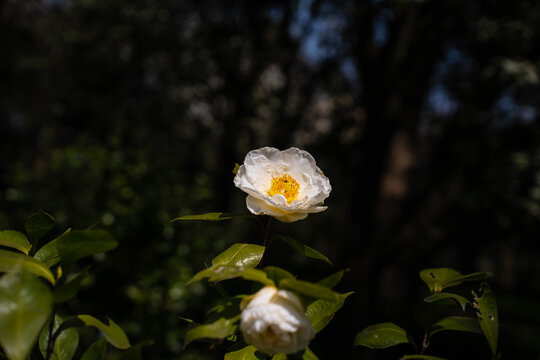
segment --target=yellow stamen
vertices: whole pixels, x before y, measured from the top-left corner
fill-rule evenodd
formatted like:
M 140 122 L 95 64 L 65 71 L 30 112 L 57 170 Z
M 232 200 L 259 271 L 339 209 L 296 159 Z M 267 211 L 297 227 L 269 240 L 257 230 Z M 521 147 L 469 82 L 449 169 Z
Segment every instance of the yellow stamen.
M 280 177 L 273 177 L 270 190 L 268 191 L 268 195 L 271 197 L 277 194 L 283 195 L 286 199 L 288 204 L 297 199 L 299 192 L 300 186 L 296 180 L 291 176 L 287 174 L 284 174 Z

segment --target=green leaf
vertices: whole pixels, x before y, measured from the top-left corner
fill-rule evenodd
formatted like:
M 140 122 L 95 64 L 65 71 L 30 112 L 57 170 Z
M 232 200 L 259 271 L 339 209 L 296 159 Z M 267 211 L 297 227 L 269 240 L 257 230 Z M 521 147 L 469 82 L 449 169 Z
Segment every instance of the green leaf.
M 87 267 L 73 278 L 61 286 L 56 288 L 54 291 L 54 303 L 61 303 L 71 299 L 75 297 L 79 289 L 80 285 L 83 280 L 89 276 L 88 271 L 89 267 Z
M 431 330 L 430 337 L 439 332 L 444 331 L 452 330 L 453 331 L 459 331 L 480 334 L 482 333 L 478 320 L 470 317 L 451 316 L 440 320 L 433 325 Z
M 47 266 L 42 262 L 31 257 L 10 251 L 0 250 L 0 272 L 19 272 L 37 275 L 43 277 L 48 280 L 51 284 L 55 285 L 55 278 Z
M 181 216 L 173 219 L 169 222 L 180 221 L 189 221 L 193 220 L 212 221 L 218 221 L 229 220 L 233 218 L 256 218 L 256 216 L 251 214 L 243 213 L 233 213 L 215 212 L 206 213 L 202 214 Z
M 28 217 L 25 223 L 25 228 L 28 235 L 34 247 L 37 248 L 38 241 L 53 228 L 56 222 L 54 218 L 49 214 L 40 209 L 39 211 L 33 214 Z
M 212 261 L 212 265 L 215 266 L 222 265 L 226 266 L 249 267 L 256 267 L 262 259 L 265 250 L 264 246 L 250 244 L 236 243 L 217 256 Z
M 75 231 L 67 232 L 44 246 L 35 254 L 35 258 L 44 262 L 50 267 L 61 261 L 64 264 L 69 265 L 82 258 L 114 249 L 118 243 L 109 232 L 102 230 L 86 230 L 82 231 Z
M 239 267 L 233 266 L 213 266 L 204 270 L 203 270 L 198 273 L 191 279 L 187 283 L 187 285 L 202 279 L 208 277 L 211 282 L 221 281 L 234 278 L 241 277 L 247 280 L 257 281 L 266 285 L 271 285 L 275 286 L 275 283 L 270 279 L 269 279 L 264 271 L 252 268 Z
M 329 288 L 333 288 L 334 287 L 342 280 L 344 273 L 349 271 L 349 269 L 344 269 L 333 274 L 317 282 L 318 285 L 324 286 Z
M 81 360 L 101 360 L 105 358 L 107 347 L 107 342 L 105 338 L 101 338 L 101 339 L 93 343 L 85 352 L 81 358 Z
M 420 276 L 423 281 L 427 284 L 431 292 L 439 292 L 443 290 L 445 284 L 453 281 L 459 278 L 463 275 L 453 269 L 447 268 L 435 268 L 433 269 L 425 269 L 420 272 Z
M 321 260 L 326 262 L 332 265 L 332 262 L 328 258 L 312 248 L 292 238 L 285 236 L 279 236 L 279 238 L 289 245 L 292 248 L 299 253 L 305 256 L 315 259 Z
M 31 248 L 31 245 L 26 237 L 23 233 L 17 231 L 11 230 L 0 231 L 0 246 L 4 246 L 6 247 L 13 248 L 22 252 L 27 255 Z
M 356 336 L 355 341 L 355 345 L 364 346 L 373 349 L 382 349 L 404 343 L 408 343 L 416 347 L 416 346 L 406 331 L 400 327 L 392 323 L 381 323 L 379 324 L 369 326 Z
M 232 173 L 236 175 L 239 169 L 240 165 L 241 164 L 235 163 L 235 165 L 232 171 Z
M 487 283 L 483 282 L 481 285 L 482 296 L 478 297 L 475 293 L 474 296 L 478 311 L 478 315 L 480 319 L 480 326 L 487 340 L 494 357 L 497 351 L 498 335 L 498 310 L 495 296 Z
M 79 343 L 79 335 L 76 329 L 72 328 L 69 328 L 62 331 L 58 334 L 52 347 L 52 351 L 49 360 L 71 360 L 75 354 Z M 39 345 L 40 351 L 44 358 L 46 358 L 49 341 L 49 325 L 43 328 L 39 338 Z M 63 320 L 59 315 L 54 315 L 55 324 L 53 328 L 53 335 L 58 329 Z
M 416 354 L 414 355 L 406 355 L 399 359 L 402 360 L 415 360 L 413 359 L 422 360 L 446 360 L 442 358 L 429 355 L 424 355 Z
M 191 342 L 195 340 L 206 338 L 215 339 L 222 339 L 226 338 L 235 333 L 238 325 L 236 324 L 240 318 L 240 315 L 230 319 L 221 318 L 213 323 L 201 325 L 189 330 L 186 334 L 185 339 L 184 348 Z
M 308 296 L 319 299 L 323 299 L 335 302 L 342 302 L 344 299 L 344 295 L 338 293 L 326 287 L 316 284 L 292 278 L 283 278 L 279 283 L 279 288 L 288 289 L 300 294 Z
M 212 322 L 217 320 L 220 318 L 232 318 L 240 314 L 240 305 L 243 299 L 247 297 L 246 295 L 239 295 L 230 298 L 219 304 L 210 309 L 207 313 L 208 316 L 207 321 Z M 193 325 L 197 325 L 193 321 L 186 319 L 182 320 L 189 322 Z
M 307 347 L 302 357 L 303 360 L 318 360 L 318 357 L 308 348 Z
M 0 342 L 6 354 L 10 360 L 22 360 L 27 358 L 37 339 L 42 328 L 46 323 L 52 310 L 52 295 L 48 287 L 41 280 L 34 276 L 23 274 L 8 274 L 0 277 Z
M 464 311 L 466 310 L 466 305 L 471 303 L 470 302 L 470 301 L 462 296 L 456 294 L 448 293 L 436 293 L 432 295 L 425 298 L 424 297 L 424 301 L 429 303 L 438 301 L 446 299 L 451 299 L 458 303 L 461 307 L 463 312 Z
M 263 270 L 271 280 L 278 284 L 280 280 L 286 278 L 296 278 L 292 274 L 285 270 L 281 268 L 273 266 L 268 266 L 263 269 Z
M 336 302 L 320 299 L 317 300 L 309 305 L 306 310 L 306 314 L 309 319 L 313 329 L 317 332 L 321 331 L 333 318 L 335 313 L 343 306 L 345 298 L 352 294 L 354 292 L 350 292 L 343 295 L 343 301 Z
M 257 348 L 251 345 L 249 345 L 239 350 L 230 352 L 226 354 L 225 355 L 224 360 L 261 360 L 266 359 L 266 356 L 260 353 L 261 352 L 257 353 Z
M 116 357 L 113 359 L 118 360 L 142 360 L 142 354 L 141 349 L 145 346 L 149 346 L 154 344 L 154 340 L 148 340 L 136 344 L 131 346 L 128 350 L 121 353 Z
M 428 286 L 431 292 L 437 293 L 448 287 L 456 286 L 466 281 L 476 281 L 494 276 L 488 272 L 481 272 L 464 275 L 450 268 L 434 268 L 432 269 L 425 269 L 420 272 L 420 277 Z
M 91 326 L 95 327 L 100 330 L 107 341 L 113 346 L 119 349 L 123 350 L 129 348 L 130 346 L 129 340 L 123 330 L 115 323 L 110 319 L 108 319 L 110 325 L 106 325 L 94 317 L 89 315 L 78 315 L 77 318 L 83 322 L 87 326 Z

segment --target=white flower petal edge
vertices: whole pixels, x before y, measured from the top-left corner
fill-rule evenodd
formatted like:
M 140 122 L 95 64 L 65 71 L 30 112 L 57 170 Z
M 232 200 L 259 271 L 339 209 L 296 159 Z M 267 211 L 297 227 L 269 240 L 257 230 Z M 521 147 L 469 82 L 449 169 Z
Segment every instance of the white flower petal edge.
M 241 305 L 242 309 L 240 329 L 246 342 L 255 346 L 258 350 L 267 354 L 273 354 L 277 353 L 292 354 L 304 349 L 308 346 L 315 333 L 307 317 L 299 300 L 295 294 L 286 290 L 279 290 L 272 286 L 266 286 L 251 297 L 245 299 Z
M 281 151 L 272 146 L 250 151 L 246 156 L 244 162 L 239 168 L 234 180 L 234 185 L 247 193 L 246 204 L 251 213 L 258 215 L 266 214 L 274 217 L 283 222 L 293 222 L 306 218 L 307 214 L 321 212 L 327 208 L 321 205 L 329 195 L 332 189 L 329 180 L 317 166 L 313 157 L 307 152 L 294 147 Z M 284 191 L 271 194 L 274 183 L 278 184 L 278 190 Z M 291 182 L 295 184 L 293 190 L 287 193 L 291 188 Z

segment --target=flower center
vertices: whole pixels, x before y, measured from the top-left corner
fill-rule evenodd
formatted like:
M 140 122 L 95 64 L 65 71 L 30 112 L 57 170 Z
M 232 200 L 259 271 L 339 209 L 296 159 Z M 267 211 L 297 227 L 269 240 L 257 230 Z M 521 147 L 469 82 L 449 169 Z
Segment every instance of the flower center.
M 287 174 L 284 174 L 280 177 L 276 177 L 272 178 L 271 186 L 268 192 L 268 196 L 272 197 L 277 194 L 283 195 L 286 199 L 288 204 L 297 199 L 299 192 L 300 186 L 296 180 L 291 176 Z

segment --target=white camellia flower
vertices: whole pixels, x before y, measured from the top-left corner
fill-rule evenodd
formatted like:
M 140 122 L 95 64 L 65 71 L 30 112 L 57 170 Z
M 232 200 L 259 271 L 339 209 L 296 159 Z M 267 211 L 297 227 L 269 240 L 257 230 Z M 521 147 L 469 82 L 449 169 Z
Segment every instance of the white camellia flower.
M 258 215 L 265 214 L 272 216 L 283 222 L 293 222 L 306 218 L 308 214 L 324 211 L 327 207 L 321 205 L 331 192 L 331 186 L 329 180 L 317 166 L 313 157 L 307 152 L 294 147 L 281 151 L 272 146 L 250 151 L 246 156 L 244 162 L 239 168 L 234 180 L 234 185 L 247 193 L 246 204 L 251 213 Z
M 272 286 L 266 286 L 253 295 L 242 302 L 242 308 L 240 329 L 246 342 L 256 347 L 259 351 L 269 354 L 281 353 L 288 354 L 295 353 L 306 348 L 311 339 L 316 335 L 297 296 L 288 290 L 279 290 Z

